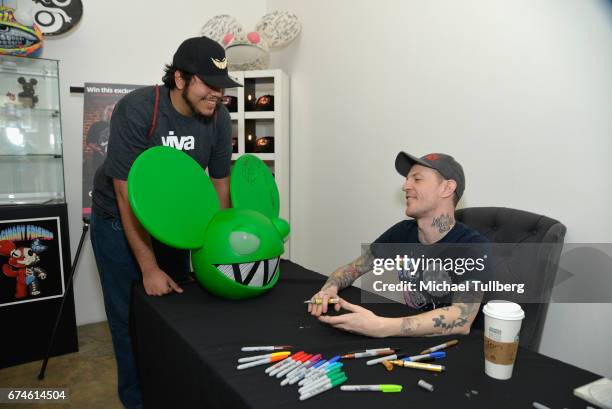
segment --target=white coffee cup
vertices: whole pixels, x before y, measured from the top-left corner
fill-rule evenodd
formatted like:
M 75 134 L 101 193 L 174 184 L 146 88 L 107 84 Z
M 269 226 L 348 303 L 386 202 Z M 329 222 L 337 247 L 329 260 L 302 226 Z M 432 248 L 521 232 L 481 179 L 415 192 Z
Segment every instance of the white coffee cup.
M 519 333 L 525 314 L 520 305 L 512 302 L 499 300 L 491 300 L 484 306 L 483 311 L 485 317 L 484 324 L 484 343 L 485 373 L 489 376 L 496 379 L 506 380 L 511 378 L 519 341 Z

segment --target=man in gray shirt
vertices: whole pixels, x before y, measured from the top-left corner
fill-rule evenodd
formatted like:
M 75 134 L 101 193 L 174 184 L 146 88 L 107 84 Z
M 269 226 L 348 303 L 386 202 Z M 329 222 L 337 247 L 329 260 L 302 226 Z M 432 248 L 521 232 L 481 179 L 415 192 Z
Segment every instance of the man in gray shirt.
M 131 286 L 133 282 L 142 280 L 147 295 L 158 296 L 182 290 L 173 278 L 188 273 L 190 264 L 189 252 L 168 247 L 151 238 L 135 216 L 128 201 L 126 180 L 131 166 L 140 153 L 153 146 L 164 145 L 184 151 L 208 171 L 223 208 L 230 207 L 229 178 L 232 148 L 230 115 L 221 102 L 224 88 L 240 86 L 227 75 L 227 62 L 224 49 L 217 43 L 205 37 L 194 37 L 183 42 L 173 57 L 173 63 L 166 68 L 162 86 L 140 88 L 127 95 L 117 103 L 111 121 L 107 158 L 96 172 L 92 197 L 91 240 L 101 280 L 106 312 L 111 331 L 118 369 L 119 397 L 126 408 L 142 408 L 141 395 L 131 345 L 128 322 Z

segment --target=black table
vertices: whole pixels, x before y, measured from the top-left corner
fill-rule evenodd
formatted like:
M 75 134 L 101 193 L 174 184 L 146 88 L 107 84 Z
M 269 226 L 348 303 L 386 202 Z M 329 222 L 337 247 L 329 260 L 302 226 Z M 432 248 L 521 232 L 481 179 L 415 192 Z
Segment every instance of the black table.
M 373 339 L 340 331 L 323 324 L 307 314 L 303 300 L 310 298 L 321 286 L 325 277 L 284 260 L 281 265 L 281 278 L 274 289 L 259 298 L 237 301 L 224 300 L 210 295 L 195 283 L 183 285 L 184 293 L 158 297 L 147 297 L 141 285 L 133 287 L 132 330 L 145 407 L 150 408 L 376 408 L 531 408 L 534 400 L 553 408 L 584 408 L 587 403 L 573 396 L 573 388 L 598 379 L 598 375 L 524 349 L 519 349 L 512 379 L 507 381 L 494 380 L 484 374 L 482 331 L 472 331 L 470 335 L 449 337 Z M 289 344 L 308 352 L 322 353 L 325 358 L 355 350 L 398 345 L 413 354 L 452 338 L 459 338 L 459 344 L 447 350 L 446 372 L 440 374 L 405 368 L 387 372 L 382 365 L 367 367 L 364 359 L 345 361 L 344 370 L 348 377 L 347 384 L 368 384 L 395 383 L 404 385 L 404 392 L 385 394 L 378 392 L 342 392 L 337 388 L 300 403 L 296 386 L 280 386 L 278 379 L 264 374 L 265 365 L 240 371 L 236 370 L 237 358 L 266 352 L 246 353 L 240 351 L 241 346 Z M 403 304 L 389 303 L 366 306 L 381 316 L 404 316 L 411 313 Z M 360 303 L 360 290 L 351 287 L 341 294 L 351 302 Z M 416 385 L 420 378 L 436 386 L 433 393 L 424 390 Z

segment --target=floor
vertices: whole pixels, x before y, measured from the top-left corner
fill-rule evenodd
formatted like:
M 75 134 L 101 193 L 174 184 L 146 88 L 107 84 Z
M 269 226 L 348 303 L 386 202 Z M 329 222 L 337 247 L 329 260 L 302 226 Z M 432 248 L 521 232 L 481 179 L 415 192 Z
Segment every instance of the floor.
M 121 409 L 122 405 L 118 399 L 116 391 L 116 366 L 113 353 L 109 329 L 106 322 L 101 322 L 78 327 L 79 343 L 79 352 L 50 359 L 45 374 L 45 379 L 40 382 L 37 378 L 43 361 L 37 361 L 0 370 L 0 388 L 16 387 L 25 388 L 68 388 L 69 402 L 61 404 L 0 404 L 0 408 L 28 409 L 51 408 L 65 409 L 69 408 L 90 409 Z

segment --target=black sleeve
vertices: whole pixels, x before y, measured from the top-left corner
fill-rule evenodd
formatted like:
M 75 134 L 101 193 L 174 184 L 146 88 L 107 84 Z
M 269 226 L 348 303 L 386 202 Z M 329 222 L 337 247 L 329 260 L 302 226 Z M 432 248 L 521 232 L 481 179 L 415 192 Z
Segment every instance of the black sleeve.
M 148 101 L 137 100 L 133 102 L 129 94 L 119 101 L 111 118 L 108 150 L 105 169 L 107 176 L 122 180 L 127 180 L 129 171 L 134 161 L 138 155 L 148 148 L 149 142 L 147 136 L 151 123 L 153 101 L 152 99 L 149 105 Z
M 208 171 L 211 178 L 219 179 L 227 177 L 230 173 L 232 149 L 231 137 L 232 131 L 231 119 L 228 110 L 223 105 L 217 110 L 216 127 L 216 142 L 213 146 L 213 149 L 208 166 Z

